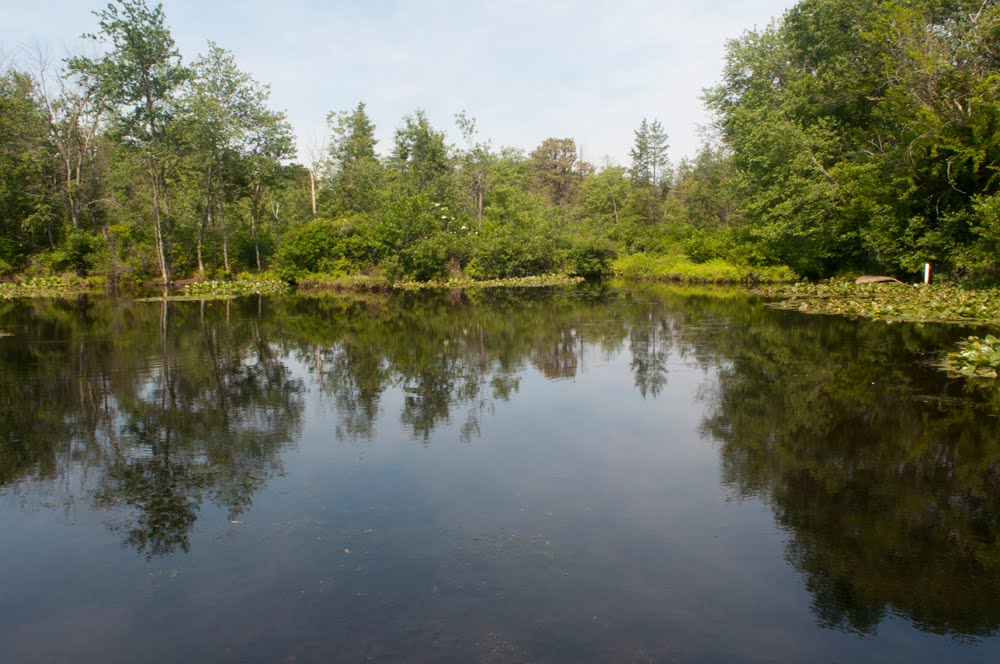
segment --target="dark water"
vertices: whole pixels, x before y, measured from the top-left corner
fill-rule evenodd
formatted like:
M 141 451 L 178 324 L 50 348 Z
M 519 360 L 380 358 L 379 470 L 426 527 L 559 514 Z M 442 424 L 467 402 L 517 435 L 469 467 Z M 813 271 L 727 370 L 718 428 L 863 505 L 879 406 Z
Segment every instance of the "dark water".
M 0 365 L 0 660 L 12 662 L 256 661 L 335 662 L 1000 661 L 1000 390 L 949 380 L 928 363 L 964 332 L 955 328 L 860 322 L 771 310 L 744 296 L 661 290 L 586 290 L 253 300 L 231 302 L 116 303 L 110 300 L 0 303 Z

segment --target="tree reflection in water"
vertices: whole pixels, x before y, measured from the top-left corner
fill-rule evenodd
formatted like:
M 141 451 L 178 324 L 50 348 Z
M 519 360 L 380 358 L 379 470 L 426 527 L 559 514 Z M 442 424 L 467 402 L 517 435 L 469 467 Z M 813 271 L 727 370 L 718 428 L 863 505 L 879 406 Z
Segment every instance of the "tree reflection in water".
M 826 627 L 871 634 L 889 613 L 903 614 L 925 631 L 977 636 L 992 634 L 1000 623 L 1000 437 L 996 436 L 1000 397 L 948 379 L 926 364 L 927 354 L 947 347 L 962 331 L 937 326 L 887 325 L 774 311 L 740 294 L 665 290 L 546 291 L 292 297 L 275 300 L 117 304 L 111 301 L 5 303 L 1 312 L 15 334 L 0 345 L 0 387 L 4 396 L 0 426 L 0 486 L 27 495 L 34 490 L 67 505 L 83 499 L 110 510 L 126 544 L 149 557 L 188 551 L 192 529 L 206 500 L 238 518 L 281 466 L 282 451 L 300 436 L 305 394 L 312 385 L 334 408 L 339 441 L 375 445 L 383 418 L 395 417 L 415 439 L 430 445 L 435 430 L 454 421 L 463 440 L 475 440 L 483 415 L 499 415 L 529 373 L 551 380 L 572 380 L 587 370 L 588 358 L 627 353 L 636 396 L 660 399 L 671 371 L 680 367 L 702 371 L 703 436 L 718 444 L 724 485 L 737 499 L 765 501 L 787 534 L 787 561 L 803 574 L 817 620 Z M 399 412 L 385 413 L 385 403 L 399 404 Z
M 138 303 L 128 306 L 107 301 L 72 303 L 33 303 L 17 314 L 35 338 L 3 359 L 17 366 L 1 372 L 12 392 L 21 391 L 21 397 L 4 403 L 6 429 L 0 471 L 3 482 L 50 495 L 64 492 L 61 502 L 69 506 L 81 498 L 75 491 L 89 495 L 100 509 L 124 507 L 112 525 L 123 532 L 123 542 L 150 558 L 188 550 L 190 533 L 205 498 L 226 509 L 233 520 L 250 506 L 253 494 L 280 468 L 279 450 L 296 440 L 301 421 L 303 382 L 293 377 L 266 335 L 266 326 L 242 309 L 235 316 L 229 303 Z M 46 425 L 38 427 L 28 424 L 36 417 Z M 80 480 L 76 489 L 70 489 L 70 477 Z

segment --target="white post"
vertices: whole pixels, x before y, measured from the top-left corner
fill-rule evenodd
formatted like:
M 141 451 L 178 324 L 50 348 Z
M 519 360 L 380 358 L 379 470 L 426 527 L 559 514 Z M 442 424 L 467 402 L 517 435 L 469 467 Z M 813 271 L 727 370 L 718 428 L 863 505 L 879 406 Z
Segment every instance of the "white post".
M 930 284 L 931 276 L 931 263 L 925 263 L 924 270 L 924 284 Z

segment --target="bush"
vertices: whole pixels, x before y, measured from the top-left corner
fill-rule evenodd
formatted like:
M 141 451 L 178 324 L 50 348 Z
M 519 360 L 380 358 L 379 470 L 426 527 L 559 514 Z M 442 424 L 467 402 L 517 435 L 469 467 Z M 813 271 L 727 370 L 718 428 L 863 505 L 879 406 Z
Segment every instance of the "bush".
M 711 234 L 701 231 L 697 231 L 686 240 L 683 245 L 685 254 L 695 263 L 703 263 L 710 260 L 725 257 L 727 253 L 726 239 L 719 233 Z
M 55 273 L 72 272 L 80 276 L 85 276 L 92 271 L 96 263 L 103 245 L 103 238 L 99 235 L 93 234 L 80 230 L 70 230 L 67 235 L 62 245 L 40 256 L 41 267 L 48 273 Z
M 282 279 L 293 283 L 306 274 L 320 271 L 322 265 L 336 255 L 341 240 L 340 225 L 329 219 L 316 219 L 286 234 L 276 255 L 275 260 L 277 271 Z
M 416 241 L 401 253 L 401 267 L 406 277 L 419 281 L 428 281 L 446 278 L 456 273 L 460 274 L 464 266 L 468 264 L 471 253 L 469 236 L 444 231 Z
M 610 241 L 590 238 L 579 242 L 569 251 L 569 268 L 567 272 L 571 276 L 579 276 L 588 279 L 598 279 L 611 274 L 613 261 L 617 258 L 617 251 Z
M 275 257 L 275 266 L 281 279 L 295 283 L 308 274 L 323 273 L 338 275 L 358 272 L 377 263 L 383 252 L 382 246 L 370 236 L 371 221 L 363 215 L 354 215 L 337 220 L 323 219 L 313 220 L 285 235 Z
M 554 271 L 558 263 L 554 243 L 538 235 L 516 229 L 501 228 L 480 238 L 473 251 L 473 256 L 468 268 L 469 276 L 478 279 L 493 279 L 546 274 Z

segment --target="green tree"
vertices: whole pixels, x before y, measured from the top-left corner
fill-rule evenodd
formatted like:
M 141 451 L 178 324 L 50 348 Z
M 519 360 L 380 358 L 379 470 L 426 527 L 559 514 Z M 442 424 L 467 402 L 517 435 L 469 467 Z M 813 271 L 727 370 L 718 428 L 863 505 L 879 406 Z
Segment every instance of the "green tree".
M 53 79 L 47 57 L 40 47 L 36 51 L 36 65 L 33 74 L 33 89 L 44 114 L 51 142 L 55 148 L 58 166 L 54 171 L 57 176 L 66 222 L 73 230 L 81 230 L 83 213 L 99 198 L 97 152 L 104 104 L 100 92 L 87 72 L 60 71 Z
M 217 226 L 221 242 L 224 270 L 230 271 L 228 233 L 225 224 L 225 201 L 232 198 L 236 174 L 231 172 L 236 161 L 235 156 L 248 149 L 248 143 L 253 139 L 257 118 L 267 99 L 267 89 L 237 67 L 233 54 L 210 41 L 207 52 L 192 63 L 190 81 L 180 101 L 181 116 L 191 147 L 191 160 L 201 179 L 202 203 L 196 233 L 196 250 L 199 275 L 205 275 L 203 249 L 205 230 Z
M 456 115 L 456 123 L 466 144 L 465 149 L 460 152 L 458 158 L 457 178 L 459 182 L 459 188 L 463 195 L 468 215 L 476 220 L 476 227 L 482 230 L 485 199 L 492 187 L 493 172 L 498 156 L 493 152 L 489 141 L 483 142 L 476 141 L 476 121 L 463 112 Z
M 553 205 L 564 205 L 571 202 L 584 176 L 588 171 L 587 166 L 580 160 L 575 141 L 571 138 L 548 138 L 543 141 L 529 156 L 533 176 L 532 185 L 535 192 L 544 197 Z
M 249 217 L 255 264 L 258 271 L 262 270 L 260 243 L 261 226 L 265 208 L 274 189 L 280 186 L 288 176 L 288 172 L 281 163 L 295 155 L 294 138 L 291 126 L 283 113 L 272 111 L 258 104 L 251 115 L 243 152 L 246 181 L 246 193 L 249 204 Z M 280 211 L 271 206 L 272 217 L 276 224 L 280 222 Z
M 391 162 L 396 171 L 403 176 L 403 180 L 411 191 L 421 190 L 430 192 L 431 196 L 442 202 L 450 197 L 449 177 L 451 170 L 451 157 L 444 133 L 432 127 L 423 109 L 417 109 L 414 113 L 403 118 L 403 125 L 396 130 Z
M 635 142 L 629 153 L 632 159 L 631 176 L 635 184 L 659 188 L 665 184 L 669 184 L 669 176 L 668 137 L 659 120 L 654 120 L 650 122 L 644 118 L 635 132 Z
M 43 108 L 37 103 L 30 78 L 22 73 L 10 70 L 0 73 L 0 274 L 8 273 L 23 267 L 32 250 L 38 246 L 37 235 L 40 229 L 51 247 L 54 242 L 52 227 L 55 216 L 51 208 L 50 190 L 45 184 L 46 156 L 50 150 Z
M 597 228 L 602 230 L 618 228 L 626 214 L 626 206 L 632 194 L 632 183 L 626 176 L 626 170 L 619 166 L 607 166 L 584 180 L 580 186 L 579 196 L 584 213 L 593 221 Z
M 773 260 L 787 262 L 806 274 L 826 274 L 848 267 L 874 267 L 904 273 L 927 261 L 955 267 L 996 262 L 978 249 L 991 246 L 984 231 L 992 221 L 976 203 L 998 193 L 1000 148 L 995 130 L 999 122 L 996 43 L 1000 28 L 1000 8 L 980 0 L 892 2 L 804 0 L 766 30 L 747 34 L 729 43 L 723 83 L 706 94 L 738 173 L 740 216 L 748 226 L 748 236 Z
M 164 136 L 174 111 L 175 93 L 188 74 L 181 65 L 180 56 L 166 23 L 161 4 L 149 9 L 144 0 L 117 0 L 95 14 L 100 22 L 98 32 L 84 36 L 106 46 L 108 52 L 98 58 L 74 57 L 67 62 L 71 71 L 92 79 L 99 95 L 117 112 L 117 119 L 124 138 L 143 155 L 149 180 L 155 245 L 159 270 L 164 286 L 170 282 L 168 205 L 163 159 L 170 148 Z
M 332 133 L 332 138 L 329 148 L 329 173 L 325 181 L 333 199 L 332 214 L 337 215 L 351 213 L 371 213 L 378 204 L 378 192 L 382 184 L 382 167 L 375 150 L 377 141 L 374 135 L 375 127 L 367 114 L 364 102 L 360 102 L 353 112 L 332 112 L 328 114 L 327 121 Z

